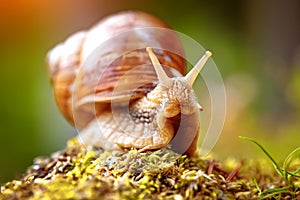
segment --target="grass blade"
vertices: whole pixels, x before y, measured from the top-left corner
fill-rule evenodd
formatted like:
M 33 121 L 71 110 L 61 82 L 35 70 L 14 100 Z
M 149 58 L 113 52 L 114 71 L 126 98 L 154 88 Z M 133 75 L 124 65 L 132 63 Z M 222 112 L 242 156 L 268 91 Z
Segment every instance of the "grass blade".
M 299 168 L 294 172 L 289 172 L 288 169 L 289 168 L 291 163 L 298 157 L 296 156 L 300 156 L 300 147 L 298 147 L 289 154 L 284 161 L 283 166 L 285 179 L 288 180 L 288 175 L 291 175 L 299 178 L 299 175 L 297 174 L 299 170 Z
M 266 155 L 271 161 L 273 164 L 275 169 L 280 176 L 284 177 L 284 174 L 282 170 L 278 164 L 275 160 L 264 147 L 255 140 L 254 139 L 242 136 L 239 136 L 240 139 L 246 140 L 252 142 L 258 146 Z

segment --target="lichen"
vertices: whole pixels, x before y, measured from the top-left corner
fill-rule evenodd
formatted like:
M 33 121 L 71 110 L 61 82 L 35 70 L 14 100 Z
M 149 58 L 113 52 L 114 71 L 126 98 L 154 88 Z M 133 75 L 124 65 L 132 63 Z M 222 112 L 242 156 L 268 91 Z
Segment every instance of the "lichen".
M 174 199 L 178 200 L 185 199 L 257 199 L 262 197 L 262 192 L 273 187 L 282 188 L 286 186 L 281 178 L 275 175 L 274 171 L 270 170 L 263 171 L 265 163 L 260 162 L 256 164 L 237 161 L 236 159 L 229 159 L 223 163 L 218 162 L 214 160 L 191 159 L 184 155 L 180 155 L 173 151 L 168 147 L 155 151 L 144 152 L 142 153 L 136 150 L 130 150 L 109 152 L 98 149 L 87 150 L 75 139 L 71 139 L 64 150 L 54 153 L 49 157 L 39 157 L 34 160 L 34 164 L 30 166 L 22 178 L 7 183 L 1 187 L 0 199 L 29 199 L 33 200 L 46 199 L 52 200 L 59 199 L 132 199 L 136 200 L 141 199 Z M 295 198 L 299 193 L 299 189 L 295 189 L 295 191 L 282 193 L 280 197 Z

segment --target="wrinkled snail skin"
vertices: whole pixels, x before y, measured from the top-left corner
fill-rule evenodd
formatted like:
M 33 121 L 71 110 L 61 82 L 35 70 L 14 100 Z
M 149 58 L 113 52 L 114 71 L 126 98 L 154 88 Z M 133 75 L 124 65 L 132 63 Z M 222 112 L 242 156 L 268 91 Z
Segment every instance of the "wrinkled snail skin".
M 199 130 L 200 112 L 201 107 L 198 103 L 192 88 L 195 79 L 210 55 L 208 51 L 192 70 L 185 77 L 186 67 L 182 45 L 174 33 L 170 32 L 162 34 L 155 32 L 145 31 L 141 28 L 153 27 L 162 28 L 169 28 L 165 23 L 153 16 L 142 12 L 122 12 L 103 19 L 89 30 L 76 33 L 64 42 L 53 48 L 47 55 L 48 70 L 53 87 L 56 101 L 59 108 L 69 122 L 80 129 L 79 139 L 83 141 L 86 146 L 99 147 L 109 150 L 128 148 L 135 148 L 144 151 L 162 148 L 171 143 L 174 150 L 192 156 L 196 151 Z M 100 45 L 100 49 L 97 53 L 98 62 L 94 65 L 83 67 L 85 61 Z M 149 38 L 155 45 L 159 44 L 159 49 L 145 48 L 151 45 Z M 137 88 L 132 86 L 133 82 L 148 82 Z M 123 37 L 117 36 L 127 31 L 133 31 Z M 138 44 L 139 49 L 132 50 L 133 44 Z M 119 84 L 123 86 L 114 93 Z

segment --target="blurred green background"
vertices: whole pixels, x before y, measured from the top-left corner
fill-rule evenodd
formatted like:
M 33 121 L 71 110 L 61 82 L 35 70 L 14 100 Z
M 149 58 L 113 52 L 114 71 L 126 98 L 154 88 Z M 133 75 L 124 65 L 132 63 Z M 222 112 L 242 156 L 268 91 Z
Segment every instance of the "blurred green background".
M 253 137 L 260 141 L 279 159 L 283 159 L 287 153 L 299 145 L 300 112 L 300 4 L 298 0 L 226 1 L 200 1 L 192 0 L 188 1 L 154 0 L 150 1 L 130 0 L 125 1 L 119 0 L 63 0 L 3 0 L 0 7 L 0 90 L 1 94 L 0 103 L 0 183 L 4 183 L 23 173 L 37 155 L 46 155 L 64 148 L 67 139 L 77 134 L 61 115 L 56 107 L 47 74 L 45 63 L 45 56 L 47 51 L 76 31 L 88 28 L 104 16 L 121 10 L 134 9 L 150 12 L 164 20 L 176 30 L 186 34 L 195 39 L 206 48 L 215 52 L 213 57 L 224 79 L 228 99 L 227 106 L 228 110 L 224 130 L 214 150 L 215 155 L 221 159 L 230 157 L 254 158 L 263 156 L 253 145 L 238 139 L 238 135 Z

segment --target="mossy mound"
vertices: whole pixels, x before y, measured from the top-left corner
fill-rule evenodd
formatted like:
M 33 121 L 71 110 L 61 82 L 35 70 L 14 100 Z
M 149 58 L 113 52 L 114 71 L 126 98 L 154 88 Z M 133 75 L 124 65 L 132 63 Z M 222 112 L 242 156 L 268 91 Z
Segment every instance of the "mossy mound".
M 290 199 L 295 198 L 299 195 L 299 189 L 292 188 L 295 190 L 290 192 L 291 188 L 279 194 L 270 195 L 267 191 L 271 188 L 284 188 L 286 185 L 281 177 L 276 176 L 274 172 L 265 172 L 266 168 L 262 167 L 259 163 L 250 165 L 249 163 L 233 162 L 228 161 L 222 164 L 212 160 L 190 159 L 183 155 L 179 155 L 168 148 L 161 149 L 156 151 L 141 153 L 135 150 L 130 150 L 123 152 L 107 152 L 100 149 L 91 150 L 87 150 L 76 141 L 75 139 L 69 141 L 67 148 L 44 158 L 40 157 L 35 159 L 34 163 L 27 171 L 21 179 L 12 181 L 7 183 L 1 187 L 0 199 L 47 199 L 51 200 L 60 199 L 151 199 L 174 199 L 178 200 L 185 199 L 258 199 L 264 197 L 274 197 Z

